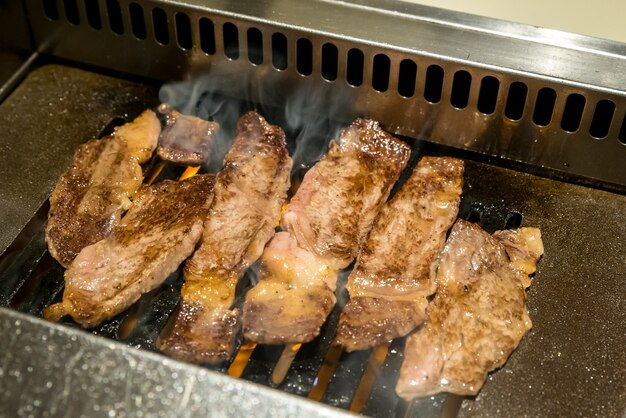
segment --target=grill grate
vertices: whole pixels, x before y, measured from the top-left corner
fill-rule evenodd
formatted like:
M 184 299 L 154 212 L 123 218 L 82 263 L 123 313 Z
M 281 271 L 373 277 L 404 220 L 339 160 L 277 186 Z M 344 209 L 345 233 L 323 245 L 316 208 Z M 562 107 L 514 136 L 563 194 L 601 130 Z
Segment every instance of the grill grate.
M 404 339 L 398 339 L 391 344 L 388 351 L 386 347 L 350 353 L 344 353 L 331 347 L 339 317 L 347 296 L 344 289 L 349 271 L 344 271 L 339 280 L 337 294 L 338 304 L 332 312 L 317 339 L 299 349 L 283 380 L 277 385 L 270 378 L 285 347 L 257 345 L 241 369 L 237 372 L 228 371 L 232 361 L 237 361 L 237 352 L 230 362 L 210 368 L 257 383 L 278 388 L 290 393 L 321 401 L 332 406 L 379 417 L 402 416 L 411 409 L 395 395 L 394 388 L 401 362 Z M 5 267 L 0 273 L 0 288 L 3 305 L 31 315 L 40 316 L 47 305 L 60 300 L 63 288 L 63 269 L 47 252 L 44 240 L 44 229 L 49 203 L 45 203 L 0 261 Z M 92 330 L 93 334 L 118 340 L 134 347 L 156 352 L 156 340 L 179 302 L 182 277 L 182 267 L 167 279 L 162 286 L 145 295 L 129 309 Z M 513 206 L 488 210 L 482 209 L 479 217 L 484 227 L 492 232 L 512 225 L 509 219 L 511 213 L 519 214 Z M 182 168 L 153 161 L 144 176 L 148 183 L 180 178 Z M 478 205 L 466 187 L 459 214 L 468 220 L 475 216 Z M 251 286 L 251 274 L 246 274 L 240 283 L 235 304 L 241 306 L 245 293 Z M 431 417 L 437 415 L 442 404 L 440 395 L 436 401 L 422 400 L 418 404 L 428 403 Z M 412 159 L 414 164 L 422 153 L 431 153 L 439 149 L 418 144 Z M 105 129 L 104 134 L 121 122 L 122 118 L 115 118 Z M 81 328 L 70 319 L 64 319 L 60 322 L 67 326 Z M 300 168 L 294 174 L 298 180 L 303 172 Z M 401 184 L 412 170 L 406 170 Z M 26 236 L 35 231 L 29 241 Z

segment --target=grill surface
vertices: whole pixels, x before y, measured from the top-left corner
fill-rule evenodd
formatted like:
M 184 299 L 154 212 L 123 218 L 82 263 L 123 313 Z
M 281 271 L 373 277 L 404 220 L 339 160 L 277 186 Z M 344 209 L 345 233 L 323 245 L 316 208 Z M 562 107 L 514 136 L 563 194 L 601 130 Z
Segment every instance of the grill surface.
M 43 67 L 31 74 L 0 107 L 0 117 L 10 123 L 0 134 L 0 144 L 8 151 L 0 154 L 0 167 L 17 167 L 15 160 L 22 164 L 19 172 L 3 172 L 0 193 L 3 197 L 0 237 L 8 249 L 0 259 L 0 302 L 30 316 L 0 309 L 1 350 L 5 353 L 0 363 L 3 403 L 7 413 L 59 413 L 59 405 L 70 404 L 72 415 L 93 413 L 95 406 L 129 415 L 139 412 L 170 415 L 221 411 L 224 415 L 240 415 L 253 410 L 260 414 L 294 416 L 329 415 L 333 410 L 298 401 L 243 381 L 270 386 L 270 375 L 283 347 L 256 346 L 239 380 L 135 350 L 74 329 L 71 320 L 59 326 L 33 319 L 62 292 L 62 268 L 47 254 L 42 231 L 47 211 L 46 201 L 57 178 L 68 165 L 76 145 L 96 135 L 116 116 L 132 117 L 145 107 L 156 104 L 154 88 L 57 65 Z M 621 220 L 626 216 L 625 196 L 546 179 L 468 160 L 460 217 L 476 220 L 490 233 L 521 220 L 523 225 L 541 227 L 546 250 L 527 300 L 534 326 L 503 368 L 492 374 L 477 398 L 463 400 L 460 416 L 545 415 L 617 416 L 626 413 L 626 288 L 626 264 L 620 250 L 626 236 Z M 175 272 L 163 286 L 145 297 L 128 311 L 97 328 L 93 333 L 153 352 L 155 340 L 178 301 L 181 277 Z M 361 413 L 372 416 L 438 416 L 447 397 L 424 398 L 410 406 L 398 400 L 393 390 L 402 358 L 402 340 L 392 342 Z M 302 347 L 279 390 L 302 396 L 309 394 L 329 346 L 340 308 L 332 313 L 320 338 Z M 371 353 L 343 354 L 321 399 L 326 404 L 348 409 Z M 472 158 L 476 156 L 416 141 L 413 155 L 444 153 Z M 166 168 L 160 177 L 176 177 L 180 170 Z M 224 373 L 228 365 L 214 369 Z M 12 402 L 19 393 L 20 402 Z

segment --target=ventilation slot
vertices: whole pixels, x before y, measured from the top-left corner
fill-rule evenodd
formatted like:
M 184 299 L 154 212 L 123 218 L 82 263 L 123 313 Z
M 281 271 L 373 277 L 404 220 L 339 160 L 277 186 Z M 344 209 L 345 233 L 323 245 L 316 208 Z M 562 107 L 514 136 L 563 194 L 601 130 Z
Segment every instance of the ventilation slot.
M 176 32 L 178 45 L 184 50 L 188 50 L 192 48 L 192 39 L 190 18 L 186 14 L 182 13 L 177 13 L 175 16 Z
M 225 56 L 231 59 L 235 60 L 239 58 L 239 43 L 238 30 L 236 26 L 232 23 L 225 23 L 223 26 L 224 50 Z
M 122 14 L 120 6 L 117 0 L 106 0 L 106 6 L 110 29 L 115 33 L 120 35 L 124 33 L 124 27 L 122 18 Z
M 155 40 L 159 43 L 165 45 L 169 43 L 169 36 L 167 16 L 163 9 L 157 7 L 152 10 L 152 15 L 154 31 Z
M 139 4 L 135 3 L 131 3 L 129 6 L 129 10 L 130 16 L 132 33 L 136 38 L 141 40 L 146 39 L 147 36 L 145 20 L 143 9 Z
M 215 30 L 213 22 L 207 18 L 201 18 L 199 21 L 200 45 L 202 50 L 206 53 L 211 55 L 215 54 L 216 50 L 215 39 Z
M 468 104 L 470 90 L 472 77 L 468 72 L 463 70 L 455 73 L 454 75 L 451 96 L 450 101 L 452 106 L 458 109 L 464 109 Z
M 615 104 L 609 100 L 600 100 L 597 104 L 595 110 L 589 132 L 594 137 L 598 139 L 604 138 L 608 135 L 614 114 L 615 110 Z
M 64 0 L 64 5 L 66 18 L 71 24 L 76 25 L 80 24 L 80 20 L 77 2 L 76 0 Z
M 329 81 L 333 81 L 337 79 L 338 63 L 338 50 L 336 46 L 330 43 L 325 43 L 322 48 L 322 65 L 321 69 L 323 78 Z
M 307 76 L 312 73 L 312 45 L 311 41 L 305 38 L 301 38 L 297 40 L 296 49 L 296 59 L 297 71 L 302 75 Z
M 284 70 L 287 68 L 288 58 L 287 45 L 287 40 L 286 36 L 281 33 L 274 33 L 272 36 L 272 65 L 278 70 Z
M 373 66 L 372 87 L 379 92 L 383 92 L 387 91 L 389 85 L 390 67 L 390 59 L 386 55 L 382 54 L 377 54 L 374 58 L 373 62 Z
M 505 109 L 505 114 L 507 118 L 513 121 L 516 121 L 521 119 L 523 115 L 524 108 L 527 96 L 528 90 L 527 86 L 521 82 L 515 82 L 510 85 L 509 92 Z
M 260 30 L 256 28 L 251 28 L 247 30 L 248 53 L 248 59 L 252 64 L 259 65 L 263 63 L 263 41 L 262 34 Z
M 622 124 L 618 137 L 619 141 L 623 144 L 626 144 L 626 114 L 622 122 Z
M 444 70 L 440 66 L 436 65 L 432 65 L 427 68 L 424 92 L 424 97 L 428 102 L 433 103 L 438 103 L 441 99 L 442 89 L 444 77 Z
M 415 92 L 416 79 L 417 73 L 417 66 L 412 60 L 406 59 L 401 61 L 399 70 L 398 91 L 399 94 L 404 97 L 409 98 L 413 96 Z
M 494 113 L 497 101 L 499 90 L 500 83 L 498 79 L 492 76 L 487 76 L 482 79 L 481 84 L 477 106 L 478 110 L 482 113 L 486 115 L 490 115 Z
M 58 8 L 57 5 L 56 0 L 43 0 L 42 2 L 44 13 L 48 19 L 55 21 L 58 20 L 59 16 Z
M 98 5 L 98 0 L 85 0 L 85 9 L 88 23 L 93 29 L 100 30 L 102 27 L 101 17 Z
M 570 133 L 577 131 L 580 125 L 586 101 L 586 99 L 582 95 L 575 93 L 568 96 L 565 106 L 561 123 L 561 128 L 565 131 Z
M 347 69 L 346 76 L 347 82 L 351 85 L 356 87 L 361 85 L 363 81 L 364 56 L 363 52 L 358 49 L 354 48 L 348 51 L 347 58 Z
M 541 88 L 538 93 L 534 111 L 533 116 L 533 121 L 536 125 L 541 126 L 545 126 L 549 125 L 551 121 L 556 100 L 556 93 L 553 89 L 549 88 Z
M 522 216 L 520 213 L 516 212 L 509 212 L 506 216 L 504 229 L 516 229 L 520 227 L 522 223 Z

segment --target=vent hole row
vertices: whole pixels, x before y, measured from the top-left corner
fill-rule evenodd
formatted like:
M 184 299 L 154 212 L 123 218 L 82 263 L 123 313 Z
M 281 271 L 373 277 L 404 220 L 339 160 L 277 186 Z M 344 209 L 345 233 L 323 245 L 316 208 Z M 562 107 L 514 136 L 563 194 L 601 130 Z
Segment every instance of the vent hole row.
M 129 3 L 127 11 L 122 9 L 119 0 L 41 0 L 44 14 L 52 21 L 59 20 L 62 14 L 71 25 L 81 24 L 81 8 L 89 26 L 96 30 L 102 29 L 104 20 L 115 34 L 121 35 L 126 32 L 124 16 L 127 12 L 130 31 L 135 38 L 143 41 L 149 35 L 144 7 L 135 2 Z M 478 111 L 486 115 L 492 115 L 498 107 L 498 101 L 501 94 L 506 94 L 503 111 L 505 116 L 512 121 L 520 121 L 525 115 L 529 93 L 527 85 L 521 82 L 512 82 L 504 92 L 497 77 L 487 76 L 481 79 L 476 106 Z M 415 95 L 419 87 L 423 87 L 423 99 L 434 104 L 441 102 L 443 95 L 446 75 L 442 67 L 434 64 L 425 68 L 423 86 L 418 86 L 419 77 L 417 64 L 412 59 L 403 59 L 397 69 L 397 94 L 408 99 Z M 553 88 L 545 87 L 537 92 L 536 101 L 532 107 L 532 121 L 536 126 L 545 127 L 553 123 L 558 96 Z M 573 93 L 566 98 L 559 125 L 565 132 L 578 132 L 587 107 L 587 99 L 581 94 Z M 595 104 L 588 134 L 597 139 L 608 137 L 616 111 L 616 104 L 609 100 L 600 100 Z M 473 76 L 468 71 L 460 70 L 453 73 L 449 101 L 453 107 L 464 110 L 469 104 Z M 388 92 L 392 77 L 392 62 L 386 54 L 378 54 L 373 57 L 371 70 L 371 87 L 378 92 Z M 355 88 L 364 84 L 365 55 L 359 48 L 352 48 L 346 53 L 345 80 Z M 338 47 L 331 43 L 324 43 L 321 49 L 320 73 L 325 80 L 332 82 L 337 80 L 341 61 Z M 295 62 L 297 72 L 303 76 L 312 76 L 315 52 L 312 42 L 306 38 L 298 38 L 295 47 Z M 175 12 L 173 24 L 177 45 L 184 50 L 190 50 L 194 46 L 192 24 L 188 14 Z M 167 13 L 161 7 L 154 7 L 149 12 L 154 38 L 159 44 L 166 45 L 170 43 L 170 24 Z M 212 55 L 217 52 L 217 26 L 209 19 L 204 17 L 198 20 L 199 48 L 207 54 Z M 289 47 L 287 37 L 281 33 L 273 33 L 271 39 L 271 64 L 276 69 L 282 71 L 288 68 Z M 221 27 L 224 55 L 233 61 L 240 58 L 240 38 L 239 29 L 235 24 L 228 22 Z M 247 58 L 253 65 L 260 65 L 264 63 L 263 34 L 258 28 L 250 28 L 246 30 Z M 626 145 L 626 116 L 621 124 L 618 139 Z M 101 16 L 100 1 L 104 1 L 105 16 Z

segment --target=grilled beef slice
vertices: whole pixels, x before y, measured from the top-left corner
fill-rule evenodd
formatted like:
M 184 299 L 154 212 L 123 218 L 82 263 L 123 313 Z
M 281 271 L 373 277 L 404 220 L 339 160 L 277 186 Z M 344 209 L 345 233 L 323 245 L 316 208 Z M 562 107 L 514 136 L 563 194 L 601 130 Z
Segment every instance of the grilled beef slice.
M 503 365 L 508 357 L 532 325 L 525 303 L 525 286 L 530 284 L 528 275 L 533 273 L 543 250 L 540 232 L 537 228 L 521 228 L 516 231 L 500 231 L 491 236 L 482 230 L 478 225 L 459 220 L 452 229 L 442 254 L 437 274 L 437 293 L 428 309 L 428 318 L 420 329 L 408 338 L 396 390 L 399 395 L 407 399 L 443 392 L 448 392 L 463 395 L 476 395 L 482 386 L 489 372 Z
M 287 193 L 292 162 L 287 152 L 284 133 L 280 127 L 270 125 L 257 113 L 249 112 L 239 120 L 236 137 L 224 161 L 224 167 L 216 176 L 215 193 L 209 216 L 205 222 L 201 246 L 186 264 L 184 272 L 185 283 L 182 289 L 182 304 L 171 329 L 166 329 L 157 343 L 158 348 L 167 354 L 180 359 L 197 363 L 217 363 L 228 359 L 234 350 L 235 338 L 240 328 L 239 313 L 237 309 L 231 309 L 234 299 L 237 282 L 249 266 L 259 258 L 267 241 L 273 236 L 276 222 Z
M 119 221 L 120 217 L 131 205 L 131 198 L 142 184 L 142 172 L 140 164 L 149 160 L 156 146 L 160 130 L 160 123 L 153 111 L 147 110 L 133 121 L 118 128 L 111 136 L 101 139 L 92 140 L 78 147 L 73 162 L 67 171 L 60 177 L 50 198 L 50 208 L 46 233 L 46 239 L 50 254 L 67 268 L 82 249 L 108 236 Z
M 51 306 L 43 313 L 45 318 L 56 321 L 67 314 L 84 327 L 93 327 L 125 310 L 139 299 L 141 295 L 159 286 L 193 251 L 202 233 L 202 224 L 207 215 L 213 196 L 213 176 L 206 173 L 180 182 L 167 180 L 152 186 L 143 186 L 137 194 L 130 209 L 108 237 L 82 250 L 65 273 L 65 288 L 62 302 Z
M 286 231 L 276 235 L 263 254 L 259 283 L 247 293 L 243 316 L 244 335 L 255 342 L 273 344 L 307 342 L 316 337 L 322 324 L 335 303 L 335 290 L 338 270 L 347 267 L 356 256 L 358 248 L 370 228 L 374 218 L 386 200 L 393 185 L 408 162 L 410 150 L 406 144 L 386 133 L 374 121 L 359 119 L 340 133 L 339 143 L 331 142 L 327 154 L 307 172 L 300 187 L 282 215 L 281 225 Z
M 351 298 L 341 314 L 336 341 L 348 351 L 365 349 L 406 334 L 423 322 L 428 303 L 427 297 L 434 293 L 436 288 L 434 274 L 440 253 L 444 246 L 446 233 L 456 220 L 462 191 L 464 164 L 461 160 L 445 157 L 423 157 L 401 189 L 382 209 L 359 253 L 356 265 L 349 277 L 347 287 Z

